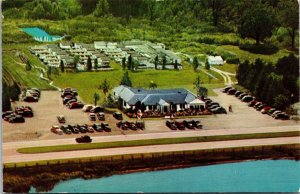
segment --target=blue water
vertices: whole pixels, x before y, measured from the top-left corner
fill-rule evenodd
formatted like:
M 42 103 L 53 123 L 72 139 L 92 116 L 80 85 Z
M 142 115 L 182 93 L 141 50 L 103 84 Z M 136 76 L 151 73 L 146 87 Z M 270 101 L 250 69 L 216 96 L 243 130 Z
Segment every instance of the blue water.
M 31 27 L 33 28 L 21 28 L 23 32 L 24 31 L 25 32 L 34 38 L 34 39 L 38 41 L 49 42 L 55 41 L 60 39 L 62 37 L 58 36 L 52 36 L 47 33 L 47 32 L 40 28 L 36 27 Z
M 189 168 L 137 173 L 118 175 L 103 178 L 86 180 L 80 179 L 74 179 L 57 184 L 51 192 L 70 192 L 74 193 L 97 192 L 298 192 L 300 185 L 300 162 L 289 160 L 267 160 L 263 161 L 255 161 L 235 163 L 222 164 Z M 35 188 L 31 188 L 30 192 L 35 192 Z

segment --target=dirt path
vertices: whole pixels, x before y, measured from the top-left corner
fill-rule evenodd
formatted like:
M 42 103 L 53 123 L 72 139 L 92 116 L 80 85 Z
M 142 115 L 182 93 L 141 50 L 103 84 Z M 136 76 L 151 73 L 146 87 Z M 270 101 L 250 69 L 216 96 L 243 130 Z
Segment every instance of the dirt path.
M 76 151 L 58 152 L 47 153 L 33 154 L 5 153 L 3 160 L 4 163 L 17 162 L 22 162 L 35 161 L 57 159 L 78 158 L 82 157 L 105 156 L 128 154 L 151 153 L 165 152 L 176 151 L 199 150 L 207 149 L 224 148 L 229 148 L 251 146 L 279 145 L 286 144 L 292 144 L 299 143 L 299 137 L 286 137 L 284 138 L 278 138 L 258 139 L 244 140 L 228 141 L 208 142 L 194 143 L 190 143 L 167 145 L 160 145 L 144 146 L 134 147 L 112 148 L 105 149 L 87 150 Z

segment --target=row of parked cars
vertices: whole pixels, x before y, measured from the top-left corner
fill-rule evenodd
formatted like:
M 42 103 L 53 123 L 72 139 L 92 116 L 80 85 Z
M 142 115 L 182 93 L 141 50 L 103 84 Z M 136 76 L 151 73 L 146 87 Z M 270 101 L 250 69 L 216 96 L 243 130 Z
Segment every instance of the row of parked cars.
M 2 118 L 10 123 L 23 123 L 25 122 L 25 118 L 23 117 L 33 117 L 34 115 L 32 108 L 29 106 L 19 106 L 15 108 L 15 111 L 7 111 L 2 113 Z
M 221 106 L 219 106 L 221 105 L 217 102 L 212 101 L 210 98 L 204 98 L 202 99 L 205 103 L 206 109 L 207 109 L 211 112 L 215 114 L 227 114 L 227 112 L 225 108 Z
M 130 129 L 132 130 L 136 130 L 140 129 L 143 130 L 145 129 L 145 125 L 144 121 L 128 122 L 130 121 L 121 121 L 116 124 L 118 128 L 123 129 L 121 130 L 126 130 Z
M 261 112 L 263 114 L 267 114 L 271 116 L 276 119 L 287 120 L 289 119 L 289 115 L 283 111 L 277 110 L 266 104 L 262 102 L 257 101 L 254 97 L 244 92 L 238 90 L 232 87 L 229 86 L 223 89 L 224 94 L 225 93 L 236 96 L 238 98 L 243 102 L 249 103 L 248 104 L 248 106 L 251 107 L 255 108 L 256 110 Z
M 24 93 L 24 96 L 22 100 L 26 102 L 38 102 L 41 94 L 41 91 L 37 88 L 28 88 L 30 89 L 26 89 Z
M 189 121 L 185 120 L 181 122 L 179 121 L 173 121 L 167 120 L 166 122 L 166 126 L 172 130 L 177 130 L 177 129 L 181 130 L 185 130 L 186 128 L 189 129 L 202 129 L 202 125 L 201 125 L 200 121 L 191 120 Z
M 66 124 L 61 126 L 55 125 L 52 126 L 51 131 L 52 132 L 60 135 L 65 134 L 71 134 L 88 133 L 101 132 L 111 132 L 111 129 L 107 123 L 94 123 L 96 124 L 89 125 L 85 124 L 81 125 L 78 124 L 74 125 L 68 125 Z
M 73 88 L 64 88 L 61 92 L 61 98 L 63 99 L 62 101 L 64 105 L 70 109 L 81 108 L 83 108 L 84 104 L 82 102 L 78 101 L 77 97 L 78 95 L 77 90 Z

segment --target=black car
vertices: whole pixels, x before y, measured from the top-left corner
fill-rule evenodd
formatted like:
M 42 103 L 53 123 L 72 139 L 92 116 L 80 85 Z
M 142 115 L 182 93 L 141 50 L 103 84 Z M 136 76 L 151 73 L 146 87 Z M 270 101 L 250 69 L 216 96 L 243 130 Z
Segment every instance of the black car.
M 227 94 L 232 95 L 234 95 L 235 94 L 237 90 L 233 88 L 231 90 L 230 88 L 227 92 Z
M 99 121 L 105 121 L 105 114 L 102 112 L 98 113 L 97 112 L 97 117 Z
M 16 113 L 12 113 L 10 114 L 9 114 L 3 117 L 5 118 L 2 118 L 6 121 L 9 121 L 10 118 L 15 117 L 18 115 Z
M 166 126 L 170 128 L 172 130 L 177 130 L 177 125 L 176 127 L 175 122 L 171 121 L 166 121 Z
M 247 93 L 243 93 L 239 95 L 238 98 L 241 99 L 245 96 L 249 95 Z
M 14 112 L 17 112 L 15 113 L 24 117 L 33 117 L 33 112 L 32 111 L 28 109 L 23 109 L 25 110 L 18 110 Z
M 69 128 L 69 126 L 67 125 L 63 125 L 62 124 L 61 129 L 65 134 L 71 134 L 72 132 Z
M 244 92 L 240 91 L 236 91 L 236 93 L 234 95 L 237 97 Z
M 92 113 L 97 113 L 104 112 L 104 108 L 99 106 L 95 106 L 97 107 L 93 107 L 90 111 Z
M 9 118 L 8 122 L 9 120 L 9 123 L 24 123 L 25 121 L 24 117 L 20 115 L 15 115 L 17 116 L 14 116 L 10 118 Z
M 23 101 L 28 102 L 38 102 L 38 97 L 30 96 L 25 96 L 23 99 Z
M 104 131 L 109 132 L 111 132 L 111 127 L 110 129 L 109 124 L 105 123 L 101 123 L 101 127 Z
M 83 125 L 76 125 L 80 132 L 81 133 L 87 133 L 87 128 Z
M 76 126 L 68 125 L 68 127 L 71 131 L 73 133 L 78 134 L 79 132 L 79 130 Z
M 72 102 L 76 102 L 77 100 L 75 97 L 67 96 L 68 97 L 64 97 L 63 100 L 63 104 L 66 104 L 64 105 L 68 104 L 68 102 L 72 100 Z M 69 104 L 70 104 L 70 103 L 69 102 Z
M 114 112 L 113 114 L 114 118 L 116 118 L 118 120 L 123 120 L 123 118 L 122 113 L 118 112 Z
M 181 122 L 175 121 L 175 123 L 176 127 L 180 130 L 185 130 L 185 126 L 184 126 L 183 122 Z
M 128 130 L 129 126 L 128 127 L 127 122 L 123 121 L 118 122 L 116 125 L 118 125 L 116 126 L 122 129 L 123 130 Z
M 184 120 L 183 123 L 186 128 L 190 129 L 194 129 L 195 128 L 191 122 L 189 121 Z
M 280 114 L 275 114 L 277 115 L 273 118 L 278 119 L 285 120 L 289 120 L 289 118 L 290 118 L 288 114 L 284 113 L 278 113 Z
M 198 129 L 202 129 L 202 124 L 201 126 L 200 121 L 197 121 L 193 120 L 189 122 L 194 126 L 194 127 Z
M 215 114 L 227 114 L 227 110 L 226 112 L 225 108 L 221 107 L 217 107 L 211 110 L 211 112 Z
M 136 121 L 136 127 L 139 129 L 144 130 L 145 128 L 145 122 L 143 121 Z
M 101 124 L 93 124 L 92 126 L 95 131 L 99 132 L 103 132 L 103 128 L 102 130 Z
M 222 91 L 223 93 L 227 93 L 228 91 L 229 90 L 233 88 L 230 86 L 225 87 Z
M 7 111 L 2 113 L 2 118 L 6 117 L 7 116 L 12 114 L 14 112 L 12 111 Z
M 76 138 L 76 142 L 79 143 L 91 143 L 92 141 L 91 137 L 87 135 L 86 135 L 84 136 L 83 136 Z

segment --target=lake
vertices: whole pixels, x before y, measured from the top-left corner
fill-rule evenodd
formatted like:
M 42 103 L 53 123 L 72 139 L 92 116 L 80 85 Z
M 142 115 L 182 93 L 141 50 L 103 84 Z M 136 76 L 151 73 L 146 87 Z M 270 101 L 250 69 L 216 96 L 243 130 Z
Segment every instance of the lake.
M 59 40 L 62 38 L 59 36 L 53 36 L 48 34 L 47 32 L 40 28 L 36 27 L 31 27 L 33 28 L 21 28 L 22 32 L 23 31 L 34 38 L 35 40 L 45 42 L 50 42 Z
M 62 182 L 56 185 L 53 190 L 48 192 L 70 192 L 74 193 L 95 192 L 178 192 L 298 192 L 300 185 L 300 161 L 286 160 L 261 160 L 259 161 L 250 161 L 234 163 L 220 164 L 179 169 L 166 170 L 149 172 L 143 172 L 111 176 L 102 178 L 85 180 L 81 179 L 75 179 Z M 29 192 L 35 192 L 33 186 Z

